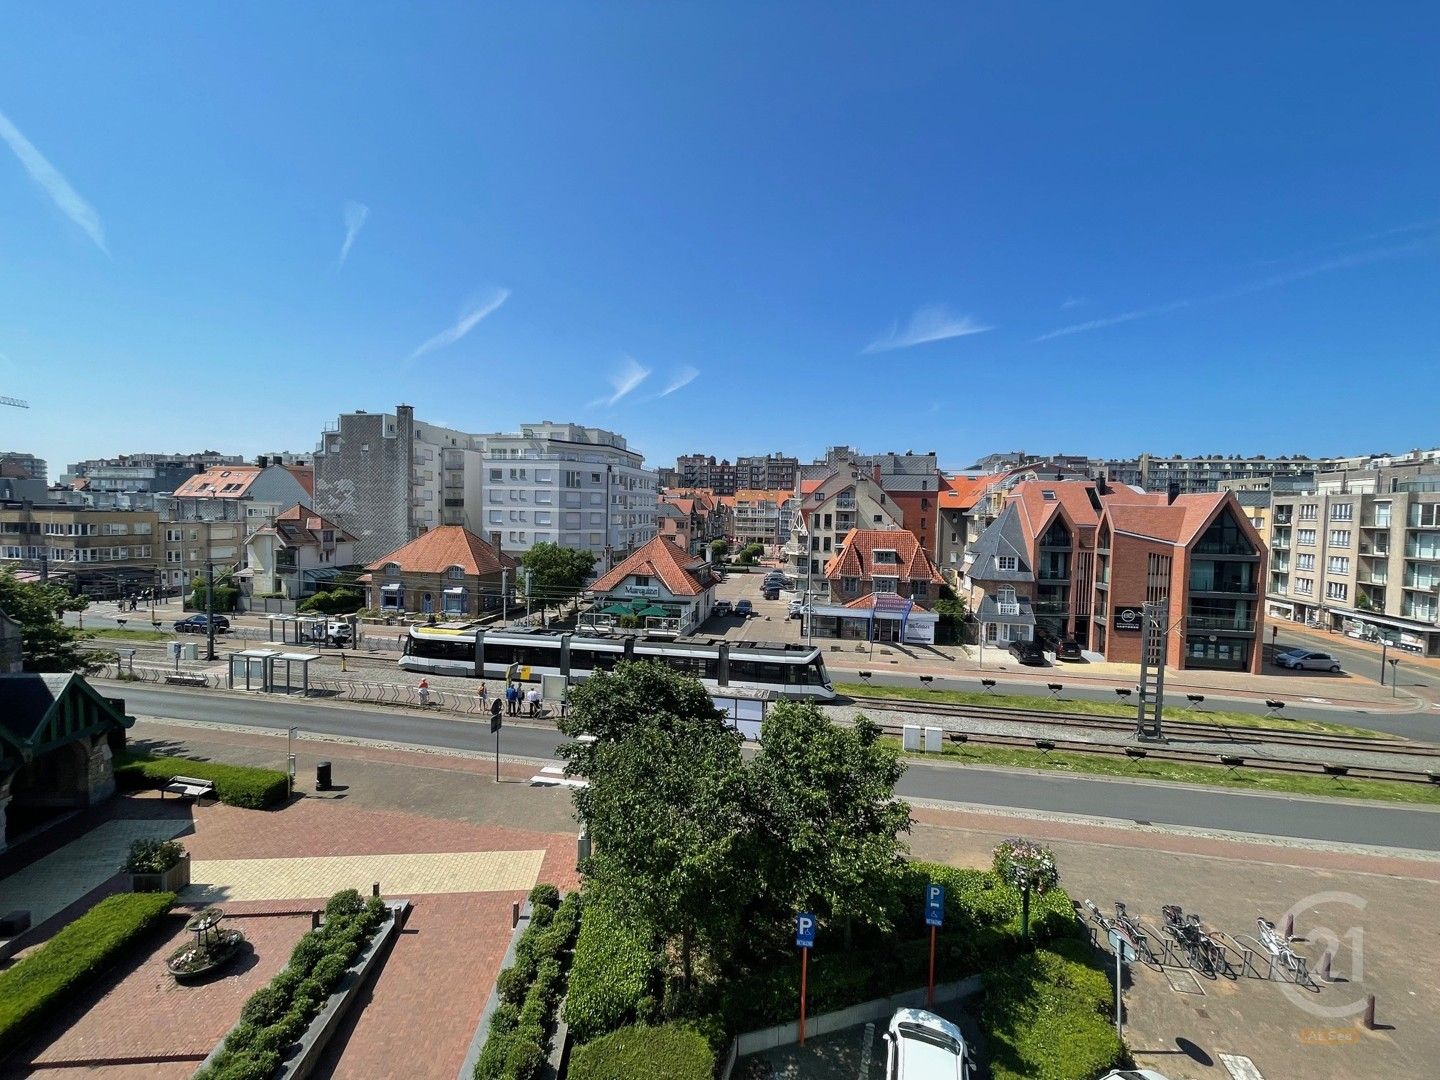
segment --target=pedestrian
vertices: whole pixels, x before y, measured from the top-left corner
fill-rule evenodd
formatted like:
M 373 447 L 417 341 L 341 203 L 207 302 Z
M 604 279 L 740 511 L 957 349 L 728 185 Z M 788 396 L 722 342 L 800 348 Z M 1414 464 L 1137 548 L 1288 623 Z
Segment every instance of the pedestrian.
M 507 683 L 505 693 L 507 705 L 507 714 L 513 716 L 517 715 L 518 711 L 518 688 L 512 683 Z
M 418 689 L 420 703 L 423 707 L 428 705 L 429 695 L 428 679 L 421 678 Z
M 531 688 L 527 693 L 527 699 L 529 706 L 529 715 L 531 718 L 538 716 L 541 699 L 540 691 L 536 688 Z
M 487 684 L 482 680 L 477 689 L 477 694 L 482 711 L 488 707 L 488 700 L 489 696 Z

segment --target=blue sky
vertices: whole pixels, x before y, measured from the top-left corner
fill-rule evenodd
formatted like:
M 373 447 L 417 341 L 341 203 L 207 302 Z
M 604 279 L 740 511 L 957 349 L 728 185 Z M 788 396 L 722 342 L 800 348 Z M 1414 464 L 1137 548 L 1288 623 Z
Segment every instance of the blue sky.
M 11 5 L 0 11 L 0 393 L 30 400 L 32 410 L 0 409 L 0 447 L 39 451 L 57 472 L 75 458 L 147 449 L 307 450 L 337 412 L 414 403 L 421 418 L 474 430 L 508 429 L 528 419 L 575 419 L 624 432 L 657 465 L 693 448 L 728 455 L 781 449 L 809 456 L 831 443 L 934 451 L 955 468 L 990 450 L 1018 448 L 1117 455 L 1140 452 L 1347 453 L 1440 444 L 1435 395 L 1440 332 L 1440 7 L 1412 2 L 1359 10 L 1348 4 L 739 4 L 255 5 Z

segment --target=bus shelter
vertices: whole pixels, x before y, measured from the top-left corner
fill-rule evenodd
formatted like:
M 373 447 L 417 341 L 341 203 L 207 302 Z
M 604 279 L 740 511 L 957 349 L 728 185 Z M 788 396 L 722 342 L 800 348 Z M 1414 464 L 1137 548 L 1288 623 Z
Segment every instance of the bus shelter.
M 309 665 L 320 657 L 316 654 L 280 652 L 267 649 L 251 649 L 233 653 L 229 656 L 228 673 L 228 688 L 234 689 L 238 687 L 248 691 L 309 695 Z M 294 682 L 295 669 L 298 664 L 301 681 L 298 687 Z M 283 664 L 283 680 L 276 676 Z

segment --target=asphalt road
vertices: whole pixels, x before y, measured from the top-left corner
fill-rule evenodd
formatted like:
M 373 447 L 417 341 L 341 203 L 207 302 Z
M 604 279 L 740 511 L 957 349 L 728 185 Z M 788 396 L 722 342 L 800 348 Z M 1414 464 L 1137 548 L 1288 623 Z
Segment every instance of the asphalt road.
M 912 762 L 898 790 L 901 796 L 1009 809 L 1073 814 L 1293 839 L 1440 851 L 1440 811 L 1193 789 L 1170 785 Z M 127 711 L 135 716 L 199 720 L 281 730 L 294 725 L 306 732 L 483 752 L 494 748 L 487 720 L 467 721 L 447 716 L 161 689 L 116 683 L 106 686 L 126 701 Z M 563 738 L 549 728 L 512 723 L 501 733 L 502 754 L 551 759 Z

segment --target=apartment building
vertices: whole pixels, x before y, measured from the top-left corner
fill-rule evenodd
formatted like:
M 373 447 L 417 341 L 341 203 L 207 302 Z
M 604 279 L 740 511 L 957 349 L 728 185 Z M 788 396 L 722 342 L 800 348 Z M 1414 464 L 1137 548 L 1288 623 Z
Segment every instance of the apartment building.
M 29 580 L 45 580 L 66 585 L 74 591 L 98 598 L 128 596 L 157 587 L 162 542 L 158 514 L 151 512 L 102 510 L 25 502 L 0 504 L 0 563 Z
M 597 555 L 597 572 L 604 573 L 657 535 L 658 486 L 654 471 L 645 469 L 643 455 L 629 447 L 624 437 L 604 429 L 546 421 L 522 425 L 519 433 L 477 436 L 484 444 L 483 505 L 485 528 L 501 532 L 505 551 L 519 553 L 542 541 L 589 550 Z
M 289 599 L 308 597 L 332 581 L 344 571 L 357 567 L 354 552 L 355 538 L 339 526 L 297 503 L 278 514 L 273 520 L 251 531 L 245 541 L 245 569 L 241 574 L 249 579 L 250 592 L 255 595 L 279 594 Z
M 10 451 L 0 451 L 0 477 L 36 480 L 44 482 L 48 480 L 48 465 L 46 461 L 26 452 Z
M 794 491 L 799 463 L 797 458 L 777 453 L 767 455 L 739 456 L 736 460 L 736 489 L 759 489 L 790 492 Z
M 708 488 L 718 495 L 733 495 L 739 486 L 738 468 L 726 459 L 718 460 L 712 455 L 691 454 L 677 457 L 675 469 L 675 486 Z
M 447 524 L 464 525 L 474 530 L 482 528 L 480 516 L 484 437 L 416 420 L 412 406 L 401 404 L 391 413 L 350 412 L 325 425 L 313 457 L 314 495 L 311 507 L 356 536 L 356 558 L 366 563 L 400 547 L 423 532 Z
M 970 515 L 991 484 L 998 479 L 998 475 L 964 476 L 941 476 L 941 487 L 937 497 L 938 504 L 935 559 L 942 575 L 951 587 L 959 590 L 968 547 L 980 533 L 970 536 Z
M 1149 492 L 1166 492 L 1171 484 L 1177 484 L 1182 494 L 1218 491 L 1223 481 L 1248 481 L 1268 477 L 1292 477 L 1333 468 L 1335 459 L 1313 459 L 1308 457 L 1272 458 L 1261 456 L 1218 455 L 1191 457 L 1176 455 L 1169 458 L 1141 453 L 1136 459 L 1099 461 L 1104 477 L 1113 483 L 1137 486 Z
M 863 468 L 869 468 L 877 477 L 881 488 L 898 508 L 908 529 L 931 558 L 937 558 L 939 506 L 939 495 L 943 480 L 938 468 L 938 460 L 934 451 L 921 454 L 908 451 L 903 454 L 887 453 L 866 456 L 857 463 Z
M 750 543 L 762 544 L 768 552 L 778 551 L 789 540 L 790 522 L 786 506 L 794 500 L 790 492 L 759 489 L 741 489 L 734 494 L 732 545 L 737 551 Z
M 1402 648 L 1440 656 L 1440 468 L 1422 465 L 1346 471 L 1319 475 L 1314 493 L 1272 495 L 1269 528 L 1271 561 L 1265 596 L 1267 613 L 1274 619 L 1309 623 L 1332 630 L 1388 640 Z
M 810 607 L 813 636 L 876 641 L 900 641 L 933 644 L 938 617 L 930 608 L 944 582 L 929 554 L 909 530 L 853 528 L 842 538 L 839 549 L 824 571 L 828 584 L 828 601 L 812 601 Z
M 826 575 L 830 564 L 839 552 L 844 537 L 853 529 L 901 529 L 905 527 L 903 514 L 870 472 L 858 466 L 846 465 L 833 469 L 826 478 L 802 481 L 791 514 L 791 534 L 784 548 L 784 559 L 790 573 L 799 581 L 804 580 L 812 597 L 829 597 L 832 585 Z
M 212 467 L 243 465 L 246 459 L 238 455 L 225 455 L 215 450 L 186 454 L 142 453 L 101 459 L 89 459 L 71 464 L 59 482 L 64 486 L 93 493 L 112 493 L 173 492 L 189 478 Z

